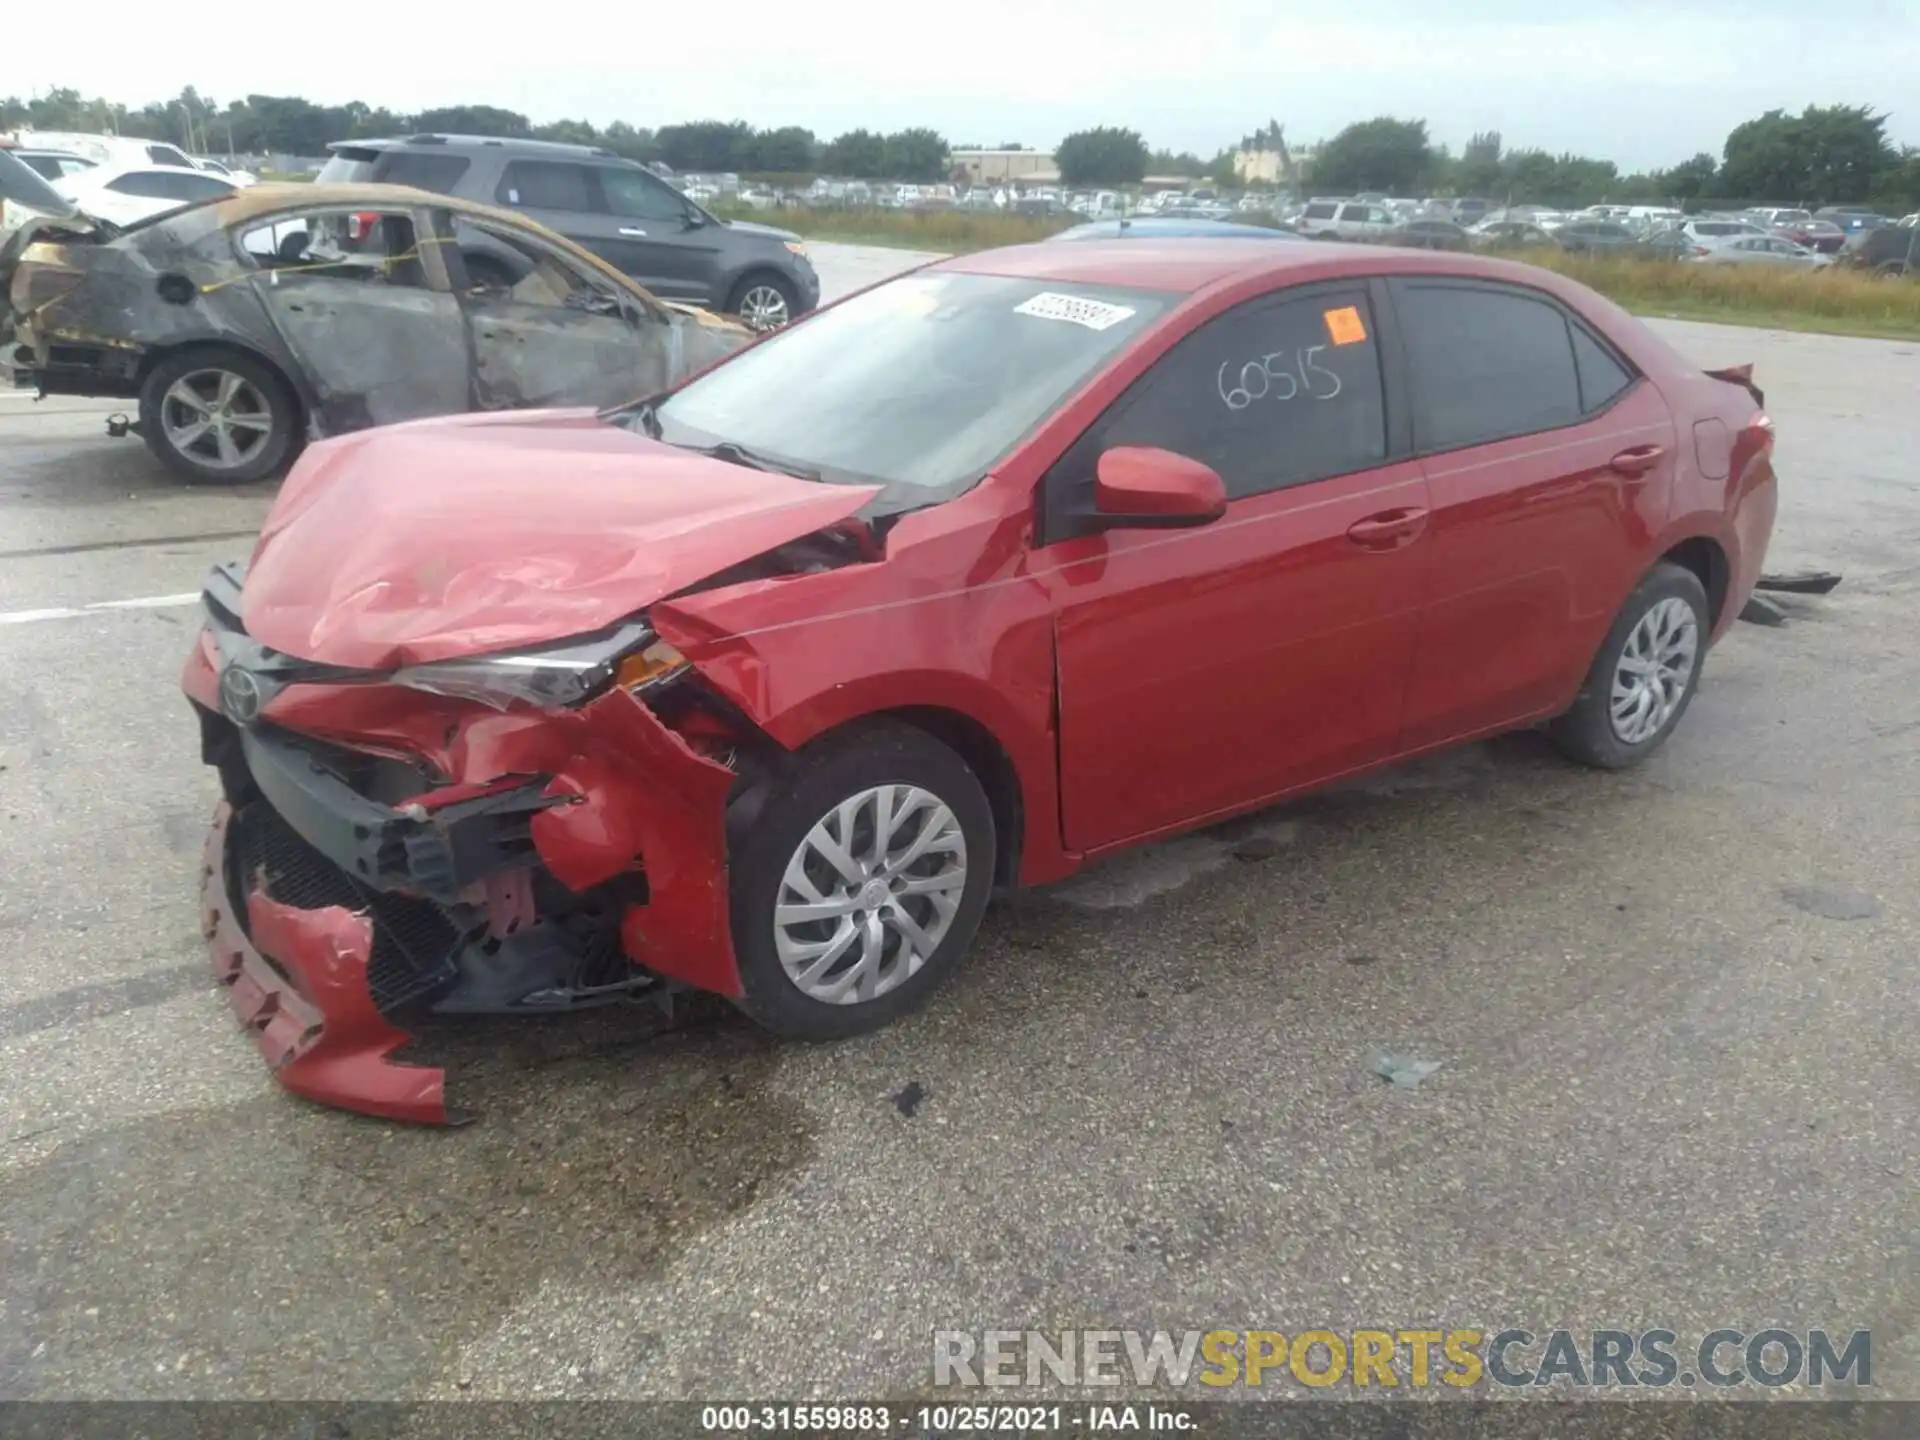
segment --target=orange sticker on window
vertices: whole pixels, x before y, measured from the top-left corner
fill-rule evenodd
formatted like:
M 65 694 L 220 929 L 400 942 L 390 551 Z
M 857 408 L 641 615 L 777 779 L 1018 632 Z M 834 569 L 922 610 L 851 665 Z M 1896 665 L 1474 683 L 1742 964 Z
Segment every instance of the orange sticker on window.
M 1330 339 L 1335 346 L 1363 343 L 1369 338 L 1358 307 L 1349 306 L 1323 312 Z

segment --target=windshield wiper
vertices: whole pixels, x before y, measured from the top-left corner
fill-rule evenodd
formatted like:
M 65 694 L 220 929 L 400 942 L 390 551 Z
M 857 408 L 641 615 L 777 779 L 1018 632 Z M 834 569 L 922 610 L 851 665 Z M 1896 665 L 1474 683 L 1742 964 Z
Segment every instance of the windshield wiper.
M 809 481 L 820 482 L 820 472 L 782 462 L 731 441 L 722 441 L 711 446 L 703 447 L 685 447 L 696 453 L 746 467 Z

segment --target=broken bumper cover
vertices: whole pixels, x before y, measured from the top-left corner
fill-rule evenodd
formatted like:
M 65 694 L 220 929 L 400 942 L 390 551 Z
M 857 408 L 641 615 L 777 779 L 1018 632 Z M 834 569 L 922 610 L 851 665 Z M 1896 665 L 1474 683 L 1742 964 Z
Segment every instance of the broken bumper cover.
M 204 635 L 189 659 L 182 684 L 201 718 L 204 758 L 221 772 L 225 797 L 206 851 L 205 920 L 216 972 L 280 1084 L 322 1103 L 401 1120 L 445 1123 L 444 1074 L 391 1059 L 408 1037 L 396 1022 L 467 984 L 471 941 L 487 939 L 495 886 L 526 894 L 529 876 L 579 896 L 628 875 L 642 877 L 641 899 L 618 914 L 616 950 L 640 973 L 727 995 L 740 993 L 727 919 L 725 812 L 734 772 L 698 754 L 633 695 L 615 690 L 576 710 L 494 712 L 421 695 L 419 709 L 394 710 L 395 688 L 377 684 L 294 684 L 283 697 L 353 733 L 372 734 L 371 705 L 395 724 L 381 734 L 378 754 L 409 750 L 427 761 L 445 783 L 395 807 L 370 799 L 338 772 L 343 749 L 269 722 L 242 726 L 222 712 L 215 648 Z
M 269 897 L 247 877 L 231 875 L 228 839 L 233 809 L 224 801 L 216 812 L 204 855 L 202 888 L 203 924 L 215 977 L 225 987 L 234 1014 L 254 1038 L 275 1079 L 289 1091 L 324 1104 L 403 1121 L 443 1124 L 451 1119 L 444 1103 L 444 1071 L 396 1062 L 391 1055 L 410 1038 L 382 1017 L 368 988 L 367 973 L 373 950 L 373 917 L 339 905 L 305 911 Z

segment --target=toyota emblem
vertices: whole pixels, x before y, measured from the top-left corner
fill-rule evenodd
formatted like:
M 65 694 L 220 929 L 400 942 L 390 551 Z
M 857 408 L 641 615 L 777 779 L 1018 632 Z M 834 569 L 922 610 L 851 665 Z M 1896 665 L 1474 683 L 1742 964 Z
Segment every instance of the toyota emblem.
M 236 663 L 224 669 L 220 681 L 220 693 L 223 707 L 231 719 L 242 725 L 250 725 L 258 716 L 262 701 L 261 685 L 253 674 Z

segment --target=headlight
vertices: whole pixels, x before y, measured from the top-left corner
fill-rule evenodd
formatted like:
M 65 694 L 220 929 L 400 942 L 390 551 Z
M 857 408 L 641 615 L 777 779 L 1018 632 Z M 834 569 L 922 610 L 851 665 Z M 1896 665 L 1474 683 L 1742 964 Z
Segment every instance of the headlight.
M 802 242 L 794 241 L 782 242 L 790 252 L 802 258 L 806 258 L 808 254 L 807 246 Z
M 642 623 L 628 623 L 604 635 L 526 652 L 482 656 L 404 667 L 389 676 L 391 683 L 432 693 L 474 701 L 503 710 L 516 701 L 549 709 L 577 706 L 616 683 L 636 692 L 650 690 L 668 682 L 687 667 L 686 660 Z

